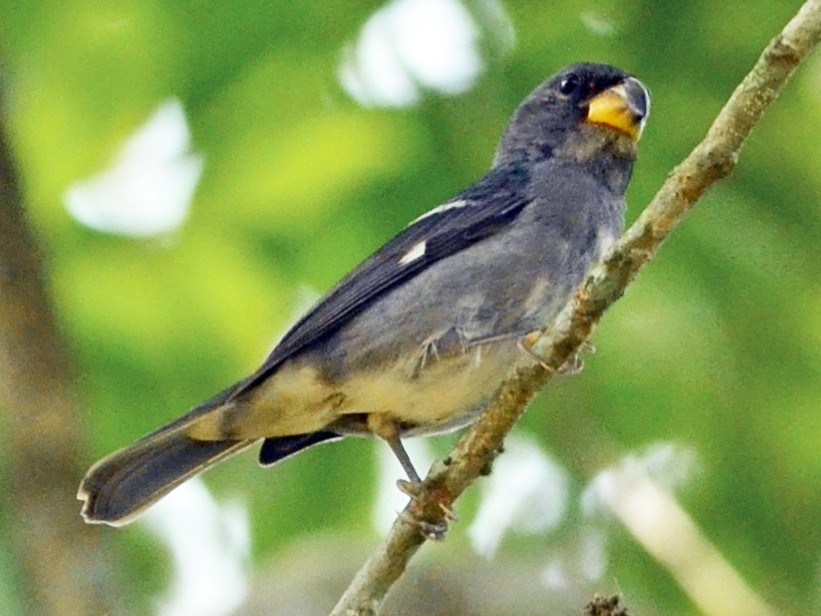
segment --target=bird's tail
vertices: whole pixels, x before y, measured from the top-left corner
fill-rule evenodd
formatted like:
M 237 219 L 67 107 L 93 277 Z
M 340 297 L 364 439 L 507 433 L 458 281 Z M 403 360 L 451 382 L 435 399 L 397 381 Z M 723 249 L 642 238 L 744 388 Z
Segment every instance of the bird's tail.
M 229 388 L 182 417 L 96 463 L 86 474 L 79 487 L 77 497 L 83 502 L 82 515 L 86 522 L 120 526 L 130 522 L 148 507 L 190 477 L 253 444 L 255 440 L 196 441 L 185 435 L 186 428 L 200 416 L 221 406 L 228 398 L 233 388 Z
M 184 415 L 145 437 L 99 461 L 87 472 L 78 489 L 77 498 L 83 502 L 81 513 L 86 522 L 121 526 L 133 521 L 139 514 L 180 484 L 198 473 L 252 445 L 260 439 L 220 440 L 196 440 L 187 435 L 193 425 L 204 417 L 221 410 L 243 383 L 228 388 Z M 341 438 L 340 434 L 325 429 L 319 432 L 265 438 L 258 459 L 263 466 L 273 464 L 316 444 Z
M 81 513 L 86 522 L 121 526 L 130 522 L 147 508 L 187 479 L 250 445 L 255 441 L 194 441 L 178 431 L 149 436 L 102 459 L 89 470 L 79 488 L 77 497 L 84 502 Z

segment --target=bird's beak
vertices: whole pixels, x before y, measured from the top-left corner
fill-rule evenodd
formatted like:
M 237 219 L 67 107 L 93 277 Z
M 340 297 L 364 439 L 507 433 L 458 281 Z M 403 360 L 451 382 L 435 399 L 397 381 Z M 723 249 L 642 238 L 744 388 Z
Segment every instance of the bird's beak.
M 592 124 L 605 127 L 624 134 L 637 141 L 641 136 L 650 107 L 650 99 L 648 91 L 640 81 L 631 76 L 620 83 L 605 90 L 594 97 L 588 103 L 588 112 L 586 121 Z

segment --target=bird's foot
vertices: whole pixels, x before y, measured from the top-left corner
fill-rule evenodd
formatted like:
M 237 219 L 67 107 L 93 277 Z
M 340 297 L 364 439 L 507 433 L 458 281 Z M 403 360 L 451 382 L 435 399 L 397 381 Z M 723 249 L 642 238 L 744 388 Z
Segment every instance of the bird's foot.
M 571 357 L 559 368 L 558 373 L 563 376 L 573 376 L 581 372 L 584 367 L 584 359 L 580 356 L 584 353 L 595 354 L 595 347 L 587 341 L 584 341 L 580 346 L 577 352 Z
M 578 351 L 556 370 L 548 362 L 532 348 L 541 335 L 542 331 L 536 330 L 518 338 L 517 345 L 521 351 L 541 365 L 542 368 L 549 372 L 555 372 L 560 375 L 565 376 L 572 376 L 581 372 L 584 366 L 584 361 L 581 356 L 582 353 L 587 352 L 594 353 L 595 349 L 592 344 L 586 341 L 582 343 Z
M 408 506 L 402 514 L 405 520 L 418 527 L 420 531 L 427 539 L 440 541 L 444 539 L 451 522 L 458 521 L 458 517 L 452 508 L 453 497 L 447 489 L 428 486 L 420 481 L 397 480 L 397 485 L 401 492 L 409 496 L 411 500 Z
M 411 481 L 400 479 L 396 483 L 399 490 L 413 500 L 419 498 L 424 488 L 422 481 Z
M 538 363 L 545 370 L 551 373 L 555 371 L 546 361 L 545 359 L 533 350 L 533 346 L 542 334 L 541 330 L 536 330 L 518 338 L 517 343 L 518 349 L 530 358 Z
M 449 525 L 445 522 L 429 522 L 416 518 L 410 511 L 406 510 L 399 515 L 410 525 L 416 527 L 421 535 L 426 539 L 434 541 L 444 541 Z
M 557 374 L 564 376 L 573 376 L 578 374 L 584 369 L 584 361 L 577 352 L 571 357 L 557 370 Z

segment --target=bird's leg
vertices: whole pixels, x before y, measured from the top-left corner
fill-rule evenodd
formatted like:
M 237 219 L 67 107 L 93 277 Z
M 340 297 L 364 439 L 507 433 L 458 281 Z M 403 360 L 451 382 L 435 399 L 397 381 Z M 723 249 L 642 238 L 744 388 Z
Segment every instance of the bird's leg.
M 402 466 L 409 479 L 409 483 L 418 485 L 422 483 L 422 481 L 416 470 L 399 437 L 395 435 L 389 439 L 383 437 Z M 404 483 L 408 483 L 401 480 Z
M 376 413 L 370 413 L 367 418 L 367 424 L 368 430 L 386 442 L 402 466 L 412 484 L 421 484 L 421 479 L 414 467 L 410 458 L 401 442 L 398 428 L 395 422 L 388 418 L 384 414 Z M 408 491 L 408 496 L 413 496 Z
M 411 504 L 403 515 L 419 528 L 420 532 L 428 538 L 435 540 L 443 540 L 450 520 L 455 520 L 456 516 L 450 508 L 450 503 L 437 491 L 431 494 L 426 493 L 421 479 L 403 445 L 396 424 L 382 414 L 373 413 L 368 415 L 367 424 L 370 431 L 387 443 L 407 474 L 409 480 L 397 479 L 397 487 L 411 499 Z M 434 505 L 437 514 L 433 517 L 430 513 L 430 502 Z M 432 517 L 437 520 L 429 521 Z

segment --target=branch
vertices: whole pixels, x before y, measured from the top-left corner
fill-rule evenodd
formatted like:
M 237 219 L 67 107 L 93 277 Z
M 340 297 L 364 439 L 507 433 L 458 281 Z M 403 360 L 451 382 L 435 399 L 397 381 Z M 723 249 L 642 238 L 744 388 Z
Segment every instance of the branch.
M 675 169 L 637 221 L 620 239 L 609 254 L 595 266 L 573 298 L 533 348 L 544 359 L 541 364 L 520 365 L 500 388 L 478 422 L 462 435 L 447 459 L 434 464 L 417 499 L 400 515 L 373 554 L 360 570 L 333 610 L 331 616 L 377 615 L 385 594 L 404 571 L 410 559 L 426 540 L 419 528 L 419 521 L 435 524 L 443 520 L 439 502 L 451 503 L 480 475 L 488 472 L 491 463 L 501 450 L 504 437 L 522 415 L 528 404 L 557 371 L 577 354 L 606 309 L 620 298 L 640 269 L 652 259 L 669 233 L 689 212 L 696 202 L 711 185 L 730 174 L 735 167 L 741 146 L 798 66 L 821 39 L 821 0 L 808 0 L 777 37 L 770 42 L 753 68 L 736 89 L 713 123 L 703 141 Z

